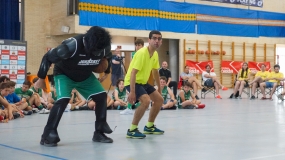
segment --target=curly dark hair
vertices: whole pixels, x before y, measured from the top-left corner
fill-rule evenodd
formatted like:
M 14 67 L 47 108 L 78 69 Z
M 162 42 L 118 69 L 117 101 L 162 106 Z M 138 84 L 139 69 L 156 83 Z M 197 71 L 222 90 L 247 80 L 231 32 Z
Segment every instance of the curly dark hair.
M 87 32 L 84 37 L 85 45 L 86 50 L 90 53 L 93 51 L 94 51 L 106 48 L 106 47 L 110 46 L 111 42 L 111 36 L 109 32 L 103 28 L 98 26 L 92 26 Z
M 124 83 L 124 79 L 120 78 L 117 80 L 116 87 L 120 88 L 119 87 L 119 84 L 122 80 Z

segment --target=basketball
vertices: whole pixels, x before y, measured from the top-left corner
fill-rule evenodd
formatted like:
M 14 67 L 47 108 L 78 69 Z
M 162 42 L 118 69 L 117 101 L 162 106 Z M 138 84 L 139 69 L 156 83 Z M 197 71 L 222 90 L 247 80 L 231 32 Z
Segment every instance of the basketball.
M 93 72 L 98 73 L 102 73 L 102 72 L 106 71 L 106 70 L 108 67 L 108 62 L 106 58 L 105 58 L 101 59 L 101 60 L 99 64 L 93 71 Z

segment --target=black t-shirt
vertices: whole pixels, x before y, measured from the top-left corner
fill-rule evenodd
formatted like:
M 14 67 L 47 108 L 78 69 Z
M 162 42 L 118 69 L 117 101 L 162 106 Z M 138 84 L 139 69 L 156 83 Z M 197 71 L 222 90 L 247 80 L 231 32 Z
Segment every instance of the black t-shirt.
M 171 76 L 171 73 L 169 69 L 166 69 L 160 68 L 159 71 L 160 76 L 163 76 L 167 78 L 167 82 L 168 80 Z
M 102 53 L 98 56 L 94 56 L 93 54 L 89 54 L 85 52 L 83 41 L 83 36 L 85 35 L 80 35 L 73 37 L 76 41 L 77 47 L 76 45 L 76 50 L 72 56 L 70 58 L 62 60 L 56 63 L 55 62 L 54 71 L 54 75 L 58 75 L 63 74 L 65 75 L 74 81 L 78 82 L 82 81 L 86 79 L 91 75 L 93 70 L 99 65 L 100 61 L 107 53 Z
M 112 74 L 119 75 L 123 74 L 122 73 L 121 62 L 121 60 L 115 55 L 112 56 L 112 61 L 115 60 L 120 62 L 120 64 L 114 64 L 113 61 L 111 67 L 112 69 Z

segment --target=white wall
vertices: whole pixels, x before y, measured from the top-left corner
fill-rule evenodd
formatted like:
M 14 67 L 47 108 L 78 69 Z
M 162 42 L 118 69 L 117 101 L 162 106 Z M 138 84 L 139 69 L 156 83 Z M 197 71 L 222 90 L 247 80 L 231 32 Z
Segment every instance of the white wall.
M 285 44 L 277 44 L 276 47 L 276 58 L 275 56 L 276 60 L 276 63 L 278 63 L 277 56 L 278 54 L 279 58 L 280 72 L 283 72 L 281 73 L 285 74 Z

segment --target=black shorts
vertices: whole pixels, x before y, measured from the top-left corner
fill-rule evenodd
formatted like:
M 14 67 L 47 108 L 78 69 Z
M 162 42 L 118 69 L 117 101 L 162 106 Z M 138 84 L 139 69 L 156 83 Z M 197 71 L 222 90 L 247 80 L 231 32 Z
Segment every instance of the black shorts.
M 135 84 L 135 90 L 136 98 L 139 99 L 143 94 L 147 94 L 149 95 L 155 91 L 156 89 L 152 86 L 148 84 L 143 84 L 145 85 L 141 84 Z M 130 91 L 130 85 L 124 87 L 128 90 L 129 93 Z
M 205 81 L 204 84 L 205 86 L 210 87 L 214 87 L 214 84 L 212 79 L 209 79 Z

